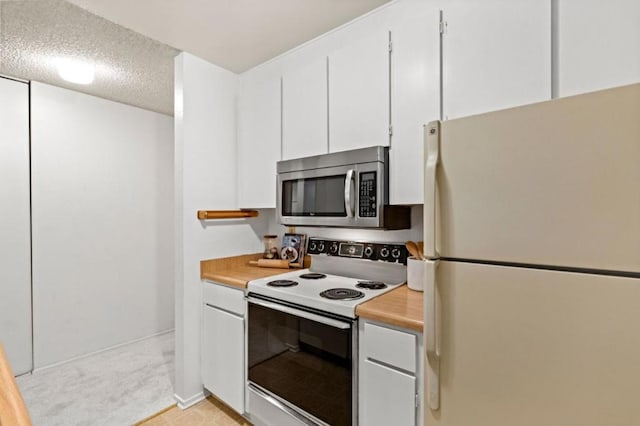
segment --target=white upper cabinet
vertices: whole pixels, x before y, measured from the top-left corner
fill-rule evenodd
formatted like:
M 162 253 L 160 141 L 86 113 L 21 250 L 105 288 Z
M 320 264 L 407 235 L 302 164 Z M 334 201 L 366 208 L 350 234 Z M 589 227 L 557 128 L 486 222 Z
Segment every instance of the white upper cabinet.
M 328 118 L 327 103 L 328 99 L 327 80 L 327 57 L 321 57 L 306 65 L 286 72 L 284 72 L 282 82 L 282 159 L 289 159 L 321 154 L 328 152 Z
M 400 3 L 395 7 L 391 22 L 392 38 L 391 69 L 391 111 L 393 130 L 390 154 L 390 204 L 422 204 L 424 199 L 423 186 L 423 125 L 433 120 L 439 119 L 439 104 L 440 100 L 439 85 L 439 10 L 432 2 L 420 1 L 406 1 Z
M 239 104 L 239 119 L 237 160 L 238 168 L 238 204 L 240 208 L 275 208 L 276 200 L 276 162 L 281 159 L 281 80 L 280 76 L 271 74 L 267 75 L 249 72 L 242 75 Z
M 390 104 L 389 55 L 389 32 L 387 28 L 374 28 L 360 38 L 345 40 L 345 46 L 329 54 L 329 150 L 335 152 L 378 145 L 389 146 Z
M 566 96 L 634 83 L 640 82 L 640 0 L 557 0 L 557 92 L 557 96 Z
M 450 0 L 443 3 L 444 20 L 446 24 L 443 39 L 443 111 L 445 120 L 551 99 L 551 7 L 549 1 L 531 0 Z

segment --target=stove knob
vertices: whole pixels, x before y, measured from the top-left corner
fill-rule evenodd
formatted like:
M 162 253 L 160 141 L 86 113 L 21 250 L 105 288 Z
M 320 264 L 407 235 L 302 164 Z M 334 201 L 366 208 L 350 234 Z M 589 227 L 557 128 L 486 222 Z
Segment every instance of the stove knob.
M 368 258 L 370 258 L 373 254 L 373 248 L 371 246 L 367 246 L 364 250 L 364 256 Z
M 329 250 L 331 254 L 337 254 L 338 250 L 338 243 L 334 242 L 333 242 L 330 247 Z
M 394 259 L 398 259 L 399 258 L 401 254 L 401 250 L 400 249 L 396 247 L 391 252 L 391 254 Z
M 320 242 L 318 245 L 318 252 L 320 253 L 324 253 L 325 249 L 325 247 L 324 242 Z
M 389 255 L 389 249 L 387 247 L 383 247 L 380 251 L 380 256 L 383 258 L 387 258 Z
M 311 241 L 309 244 L 309 252 L 315 252 L 317 249 L 317 245 L 315 241 Z

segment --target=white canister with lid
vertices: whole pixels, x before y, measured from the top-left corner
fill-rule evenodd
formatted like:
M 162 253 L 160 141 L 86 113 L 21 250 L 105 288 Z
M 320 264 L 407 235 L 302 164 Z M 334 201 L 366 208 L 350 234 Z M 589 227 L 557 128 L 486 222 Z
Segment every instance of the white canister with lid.
M 410 256 L 407 260 L 407 284 L 410 289 L 418 291 L 424 291 L 424 261 Z

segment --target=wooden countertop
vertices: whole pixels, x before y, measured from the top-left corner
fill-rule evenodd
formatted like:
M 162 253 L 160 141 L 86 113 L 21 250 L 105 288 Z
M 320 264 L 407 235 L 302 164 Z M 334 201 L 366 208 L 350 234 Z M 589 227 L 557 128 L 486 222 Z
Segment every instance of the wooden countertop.
M 27 426 L 31 426 L 30 418 L 12 371 L 2 346 L 0 343 L 0 424 L 4 425 Z
M 201 261 L 201 279 L 208 280 L 241 288 L 246 288 L 248 282 L 252 280 L 280 274 L 291 271 L 290 269 L 266 268 L 250 265 L 248 261 L 257 260 L 263 257 L 261 253 L 244 255 L 215 259 Z
M 423 293 L 409 289 L 405 284 L 398 288 L 361 304 L 356 307 L 356 316 L 419 331 L 423 331 Z M 262 258 L 262 253 L 251 254 L 201 261 L 201 279 L 212 281 L 244 289 L 247 287 L 247 283 L 252 280 L 281 274 L 292 270 L 289 269 L 264 268 L 250 265 L 249 261 Z M 307 267 L 309 261 L 307 257 L 305 263 Z
M 423 331 L 424 322 L 423 315 L 423 292 L 415 291 L 408 288 L 406 284 L 361 304 L 356 307 L 356 316 L 363 318 L 378 321 L 418 331 Z

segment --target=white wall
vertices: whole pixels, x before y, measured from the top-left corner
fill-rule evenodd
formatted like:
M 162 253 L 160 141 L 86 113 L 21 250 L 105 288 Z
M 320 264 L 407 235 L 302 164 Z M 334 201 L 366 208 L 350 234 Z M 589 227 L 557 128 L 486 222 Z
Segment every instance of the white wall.
M 77 356 L 157 333 L 173 327 L 173 201 L 172 197 L 173 165 L 172 117 L 48 85 L 33 82 L 31 91 L 32 127 L 33 281 L 34 333 L 34 363 L 36 369 Z
M 190 54 L 182 53 L 176 58 L 175 67 L 175 234 L 176 356 L 176 398 L 182 407 L 189 405 L 201 398 L 203 391 L 200 370 L 200 339 L 202 294 L 199 261 L 207 259 L 262 251 L 261 239 L 268 229 L 267 221 L 263 217 L 245 220 L 199 221 L 196 216 L 197 209 L 237 209 L 236 146 L 236 97 L 238 78 L 235 74 L 204 61 Z

